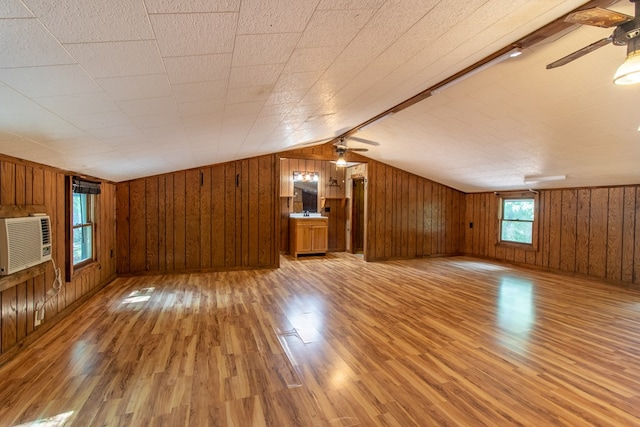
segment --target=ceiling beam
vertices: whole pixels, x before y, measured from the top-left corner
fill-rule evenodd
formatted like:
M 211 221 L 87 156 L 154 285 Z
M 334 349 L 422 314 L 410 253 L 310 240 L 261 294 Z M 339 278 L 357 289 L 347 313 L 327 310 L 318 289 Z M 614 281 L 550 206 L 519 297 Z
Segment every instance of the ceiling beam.
M 529 48 L 577 24 L 564 22 L 565 17 L 570 13 L 580 10 L 596 7 L 606 8 L 617 2 L 614 0 L 591 0 L 548 24 L 507 46 L 456 73 L 444 80 L 424 90 L 410 98 L 398 104 L 362 123 L 331 140 L 326 144 L 332 144 L 342 138 L 346 138 L 354 134 L 363 128 L 390 115 L 403 110 L 430 97 L 432 92 L 452 81 L 458 79 L 489 62 L 515 48 Z

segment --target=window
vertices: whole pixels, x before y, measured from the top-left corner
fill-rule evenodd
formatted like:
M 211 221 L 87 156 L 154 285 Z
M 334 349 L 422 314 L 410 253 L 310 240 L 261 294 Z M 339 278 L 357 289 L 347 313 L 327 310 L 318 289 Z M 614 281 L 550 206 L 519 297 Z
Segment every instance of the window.
M 90 260 L 94 260 L 94 232 L 95 228 L 94 215 L 94 194 L 83 194 L 73 192 L 73 212 L 72 235 L 72 251 L 73 265 L 76 266 Z
M 527 197 L 503 197 L 501 207 L 500 230 L 500 242 L 533 245 L 535 241 L 535 217 L 536 205 L 534 197 L 529 196 Z
M 74 275 L 79 269 L 92 263 L 98 259 L 98 243 L 96 218 L 98 218 L 100 184 L 96 182 L 86 181 L 77 177 L 67 177 L 67 208 L 66 231 L 67 235 L 66 260 L 66 281 L 71 281 Z

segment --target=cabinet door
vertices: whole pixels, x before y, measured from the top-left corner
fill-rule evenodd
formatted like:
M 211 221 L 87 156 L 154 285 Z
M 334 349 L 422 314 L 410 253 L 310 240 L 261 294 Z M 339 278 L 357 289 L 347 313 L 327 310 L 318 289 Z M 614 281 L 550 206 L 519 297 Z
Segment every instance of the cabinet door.
M 328 248 L 328 226 L 312 226 L 311 229 L 313 246 L 312 251 L 319 251 L 326 252 Z
M 312 228 L 306 225 L 298 224 L 296 227 L 296 248 L 298 253 L 303 253 L 312 251 Z

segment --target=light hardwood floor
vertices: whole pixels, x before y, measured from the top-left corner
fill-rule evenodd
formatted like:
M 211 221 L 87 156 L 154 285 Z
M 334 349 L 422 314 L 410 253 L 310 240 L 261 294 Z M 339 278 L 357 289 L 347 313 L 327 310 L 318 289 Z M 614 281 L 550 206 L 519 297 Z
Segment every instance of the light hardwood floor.
M 283 259 L 279 270 L 120 278 L 0 369 L 0 426 L 27 425 L 56 415 L 61 425 L 88 426 L 352 426 L 529 425 L 533 426 L 640 425 L 640 292 L 589 280 L 532 271 L 463 257 L 368 263 L 350 254 L 330 254 L 325 258 Z

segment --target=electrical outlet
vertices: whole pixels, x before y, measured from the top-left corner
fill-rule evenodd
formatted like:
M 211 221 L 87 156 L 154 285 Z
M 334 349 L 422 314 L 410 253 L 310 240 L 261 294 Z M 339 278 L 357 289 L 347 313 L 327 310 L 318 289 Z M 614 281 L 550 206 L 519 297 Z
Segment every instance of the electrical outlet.
M 36 327 L 40 325 L 42 321 L 42 319 L 40 315 L 40 313 L 42 313 L 42 317 L 44 317 L 44 308 L 41 310 L 37 310 L 35 313 L 34 326 Z

